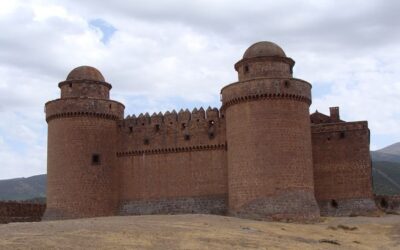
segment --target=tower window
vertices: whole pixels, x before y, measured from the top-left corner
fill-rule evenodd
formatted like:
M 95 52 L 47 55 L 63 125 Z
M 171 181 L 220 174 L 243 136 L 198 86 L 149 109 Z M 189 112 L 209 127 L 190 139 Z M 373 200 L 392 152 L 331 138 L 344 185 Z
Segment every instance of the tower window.
M 186 127 L 186 124 L 184 123 L 181 124 L 181 128 L 183 131 Z
M 133 131 L 133 127 L 129 127 L 129 132 L 132 133 Z
M 113 108 L 112 107 L 112 104 L 109 104 L 109 109 Z
M 285 81 L 285 87 L 288 88 L 290 87 L 290 81 Z
M 250 66 L 246 65 L 244 67 L 244 73 L 248 73 L 249 71 L 249 67 Z
M 157 124 L 155 126 L 155 131 L 158 132 L 160 130 L 160 126 L 161 125 Z
M 340 132 L 340 137 L 341 139 L 345 138 L 345 132 L 341 131 L 343 132 Z
M 72 83 L 69 83 L 69 88 L 72 88 Z
M 184 135 L 184 139 L 186 140 L 190 140 L 190 135 Z
M 93 154 L 92 157 L 92 165 L 100 165 L 100 155 L 98 154 Z
M 149 139 L 145 138 L 147 139 L 144 139 L 144 144 L 147 145 L 149 144 Z

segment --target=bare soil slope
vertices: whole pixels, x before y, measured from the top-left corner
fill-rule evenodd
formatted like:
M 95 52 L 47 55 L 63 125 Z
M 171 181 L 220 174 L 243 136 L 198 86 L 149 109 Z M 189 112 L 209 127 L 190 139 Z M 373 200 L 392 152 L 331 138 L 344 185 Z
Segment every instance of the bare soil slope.
M 400 249 L 400 215 L 388 215 L 380 217 L 363 217 L 325 218 L 322 222 L 314 224 L 298 224 L 256 221 L 228 217 L 207 215 L 153 215 L 151 216 L 135 216 L 113 217 L 45 222 L 29 223 L 16 223 L 4 225 L 0 225 L 0 249 L 163 249 L 304 249 Z

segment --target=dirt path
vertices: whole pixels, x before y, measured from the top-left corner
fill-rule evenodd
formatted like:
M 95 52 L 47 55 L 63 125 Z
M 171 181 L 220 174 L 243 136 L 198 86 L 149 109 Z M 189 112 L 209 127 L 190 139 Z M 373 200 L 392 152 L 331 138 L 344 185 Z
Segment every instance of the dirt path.
M 361 217 L 325 218 L 323 222 L 315 224 L 297 224 L 255 221 L 229 217 L 206 215 L 153 215 L 151 216 L 134 216 L 114 217 L 31 223 L 16 223 L 4 225 L 0 225 L 0 249 L 160 249 L 164 250 L 169 249 L 400 249 L 400 216 L 390 215 L 379 217 Z

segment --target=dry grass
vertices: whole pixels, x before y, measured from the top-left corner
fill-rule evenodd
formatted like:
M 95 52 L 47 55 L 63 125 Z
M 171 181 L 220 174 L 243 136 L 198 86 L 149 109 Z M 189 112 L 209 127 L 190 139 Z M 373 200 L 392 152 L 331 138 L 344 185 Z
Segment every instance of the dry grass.
M 163 249 L 304 249 L 400 249 L 400 216 L 394 215 L 388 215 L 380 217 L 359 217 L 325 218 L 322 222 L 314 224 L 300 224 L 254 221 L 229 217 L 206 215 L 154 215 L 150 216 L 135 216 L 113 217 L 45 222 L 31 223 L 16 223 L 4 225 L 0 225 L 0 249 Z

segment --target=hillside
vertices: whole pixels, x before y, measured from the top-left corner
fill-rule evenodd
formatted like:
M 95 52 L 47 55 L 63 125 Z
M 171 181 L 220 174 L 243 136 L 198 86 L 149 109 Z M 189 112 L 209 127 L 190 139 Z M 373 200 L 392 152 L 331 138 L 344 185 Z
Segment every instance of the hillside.
M 38 175 L 26 178 L 19 178 L 4 180 L 0 180 L 0 200 L 26 200 L 35 198 L 46 197 L 46 179 L 47 175 L 42 175 Z
M 371 151 L 371 156 L 373 161 L 378 161 L 383 162 L 381 161 L 390 162 L 395 162 L 400 163 L 400 142 L 391 145 L 379 150 L 375 151 Z
M 392 162 L 373 162 L 373 175 L 374 193 L 380 195 L 393 195 L 400 194 L 400 163 Z

